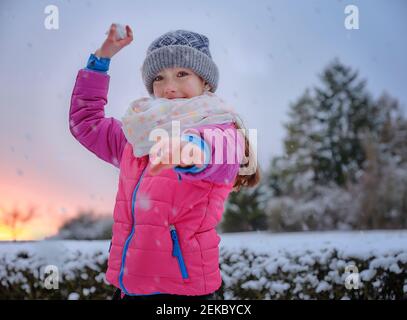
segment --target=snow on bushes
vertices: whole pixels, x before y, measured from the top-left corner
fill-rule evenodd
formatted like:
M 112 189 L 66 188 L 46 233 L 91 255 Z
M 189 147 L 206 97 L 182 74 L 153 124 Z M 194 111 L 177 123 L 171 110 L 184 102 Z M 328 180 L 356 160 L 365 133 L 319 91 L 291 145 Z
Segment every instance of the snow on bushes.
M 272 234 L 264 232 L 225 234 L 221 236 L 220 263 L 223 282 L 218 295 L 218 299 L 401 299 L 407 297 L 407 231 L 373 231 L 371 232 L 319 232 Z M 0 243 L 0 299 L 110 299 L 115 289 L 105 281 L 106 260 L 108 255 L 109 241 L 43 241 L 28 243 Z M 44 268 L 48 265 L 55 265 L 58 269 L 60 282 L 58 289 L 44 289 Z M 358 289 L 347 289 L 345 283 L 350 274 L 346 269 L 352 266 L 357 266 L 359 283 Z

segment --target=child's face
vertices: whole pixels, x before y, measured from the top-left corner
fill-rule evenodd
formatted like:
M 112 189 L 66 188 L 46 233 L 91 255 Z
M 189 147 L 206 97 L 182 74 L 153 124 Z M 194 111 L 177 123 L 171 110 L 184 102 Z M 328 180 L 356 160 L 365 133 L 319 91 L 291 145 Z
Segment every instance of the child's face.
M 161 70 L 156 77 L 153 82 L 153 86 L 154 96 L 157 98 L 165 98 L 169 99 L 178 98 L 190 98 L 201 95 L 203 93 L 205 85 L 205 81 L 199 76 L 190 69 L 186 68 L 175 67 L 173 68 L 168 68 Z

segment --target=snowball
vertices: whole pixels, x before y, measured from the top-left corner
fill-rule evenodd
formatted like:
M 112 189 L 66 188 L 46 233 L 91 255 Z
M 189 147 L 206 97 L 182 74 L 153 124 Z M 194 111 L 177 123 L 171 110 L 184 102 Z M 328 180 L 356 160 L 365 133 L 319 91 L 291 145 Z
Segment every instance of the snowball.
M 124 39 L 126 36 L 126 30 L 124 25 L 116 23 L 117 38 L 116 38 L 117 40 Z
M 115 23 L 116 27 L 116 40 L 124 39 L 126 36 L 126 30 L 124 25 L 117 23 Z M 107 35 L 108 34 L 108 30 L 105 34 Z

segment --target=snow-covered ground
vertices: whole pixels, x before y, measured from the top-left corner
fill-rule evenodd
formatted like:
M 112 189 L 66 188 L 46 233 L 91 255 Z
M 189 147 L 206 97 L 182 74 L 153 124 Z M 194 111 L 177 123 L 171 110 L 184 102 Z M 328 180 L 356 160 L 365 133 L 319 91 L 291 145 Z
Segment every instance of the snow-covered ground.
M 380 254 L 404 251 L 407 251 L 407 230 L 387 230 L 385 231 L 345 231 L 311 232 L 277 233 L 276 234 L 265 232 L 232 233 L 221 235 L 221 247 L 228 249 L 236 249 L 245 247 L 259 253 L 264 253 L 275 254 L 282 251 L 293 253 L 297 253 L 303 251 L 316 251 L 324 249 L 335 249 L 348 255 L 362 258 L 367 254 Z
M 389 254 L 402 251 L 407 251 L 407 230 L 395 230 L 389 231 L 383 231 L 343 232 L 345 231 L 315 232 L 271 233 L 267 232 L 249 232 L 221 234 L 221 240 L 220 247 L 229 250 L 233 250 L 247 248 L 252 251 L 260 253 L 266 253 L 275 255 L 281 252 L 289 252 L 296 255 L 302 251 L 319 251 L 323 249 L 335 249 L 344 254 L 351 256 L 363 258 L 367 255 L 376 255 Z M 71 254 L 79 251 L 84 255 L 92 255 L 97 252 L 101 252 L 103 256 L 107 256 L 109 245 L 109 240 L 96 241 L 54 240 L 46 240 L 48 241 L 26 242 L 15 243 L 9 242 L 0 242 L 0 255 L 13 255 L 21 251 L 26 251 L 32 254 L 54 263 L 65 260 Z
M 221 234 L 221 254 L 220 258 L 222 277 L 225 287 L 224 298 L 233 299 L 249 294 L 248 299 L 257 299 L 294 298 L 298 299 L 327 298 L 349 299 L 347 291 L 343 289 L 347 275 L 343 269 L 354 261 L 359 266 L 360 280 L 370 287 L 362 291 L 367 299 L 390 299 L 399 298 L 407 294 L 407 280 L 405 276 L 407 261 L 407 230 L 391 230 L 393 231 L 337 232 L 314 232 L 284 233 L 254 232 Z M 105 281 L 105 267 L 110 241 L 45 240 L 47 241 L 13 243 L 7 242 L 0 243 L 0 284 L 7 287 L 19 285 L 29 293 L 27 277 L 32 273 L 38 280 L 43 268 L 48 265 L 55 265 L 67 280 L 78 281 L 78 287 L 85 286 L 81 295 L 75 291 L 77 298 L 92 297 L 90 293 L 97 291 L 98 283 Z M 96 282 L 79 285 L 81 279 L 88 279 L 88 275 L 80 270 L 93 270 L 92 276 Z M 381 294 L 383 285 L 388 287 Z M 104 297 L 100 295 L 95 298 Z

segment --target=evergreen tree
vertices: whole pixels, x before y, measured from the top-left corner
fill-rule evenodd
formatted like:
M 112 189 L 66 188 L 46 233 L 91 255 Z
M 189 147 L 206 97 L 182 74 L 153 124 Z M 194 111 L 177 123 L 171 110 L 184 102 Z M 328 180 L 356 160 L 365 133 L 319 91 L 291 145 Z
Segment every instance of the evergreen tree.
M 267 230 L 267 218 L 265 212 L 265 202 L 268 197 L 264 185 L 260 184 L 259 186 L 249 189 L 243 188 L 238 192 L 232 192 L 226 204 L 225 212 L 220 227 L 223 232 L 233 232 L 250 231 Z
M 307 90 L 295 103 L 290 105 L 289 122 L 285 125 L 287 133 L 284 143 L 284 156 L 276 157 L 272 160 L 268 182 L 273 194 L 266 207 L 269 218 L 269 225 L 272 230 L 312 230 L 343 229 L 401 228 L 407 226 L 407 122 L 401 111 L 398 101 L 385 94 L 375 101 L 367 91 L 365 81 L 358 79 L 357 72 L 335 60 L 322 72 L 320 85 L 312 90 Z
M 315 173 L 317 182 L 325 183 L 334 182 L 341 187 L 349 181 L 355 182 L 357 173 L 361 168 L 365 158 L 362 142 L 366 133 L 376 130 L 375 123 L 375 106 L 365 87 L 365 81 L 359 80 L 357 72 L 335 60 L 323 73 L 321 77 L 323 87 L 315 89 L 315 115 L 318 121 L 317 130 L 321 139 L 318 144 L 316 160 L 317 164 Z
M 328 185 L 335 184 L 342 187 L 348 182 L 356 181 L 365 160 L 365 153 L 363 147 L 363 140 L 367 133 L 377 135 L 380 128 L 377 122 L 377 106 L 370 97 L 365 87 L 365 81 L 358 79 L 357 72 L 335 60 L 324 71 L 321 76 L 321 86 L 315 88 L 311 93 L 308 89 L 294 104 L 290 105 L 289 121 L 286 125 L 287 135 L 284 141 L 285 156 L 273 159 L 271 166 L 269 184 L 276 196 L 284 195 L 298 196 L 310 190 L 313 184 Z
M 302 192 L 315 182 L 314 174 L 317 169 L 316 158 L 315 141 L 320 140 L 315 131 L 315 118 L 314 111 L 315 109 L 314 102 L 308 90 L 306 90 L 296 103 L 291 105 L 289 113 L 290 122 L 284 125 L 288 135 L 284 141 L 285 156 L 274 158 L 271 167 L 269 185 L 274 192 L 275 197 L 285 194 L 295 195 Z

